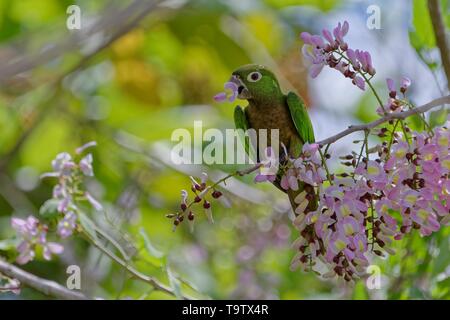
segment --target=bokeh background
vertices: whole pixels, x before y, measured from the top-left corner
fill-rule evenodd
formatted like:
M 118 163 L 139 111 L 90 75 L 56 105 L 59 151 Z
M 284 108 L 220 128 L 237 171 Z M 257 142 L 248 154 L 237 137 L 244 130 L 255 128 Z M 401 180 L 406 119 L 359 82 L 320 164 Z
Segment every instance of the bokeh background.
M 270 185 L 255 185 L 251 177 L 243 177 L 224 190 L 231 206 L 213 205 L 215 224 L 209 224 L 205 218 L 197 219 L 194 233 L 185 224 L 172 233 L 172 225 L 165 215 L 178 209 L 181 189 L 190 188 L 189 176 L 207 171 L 213 179 L 243 167 L 233 166 L 174 166 L 170 161 L 171 133 L 178 128 L 192 129 L 194 120 L 202 120 L 205 128 L 234 128 L 232 117 L 234 103 L 216 105 L 212 99 L 236 67 L 248 63 L 263 63 L 275 71 L 286 90 L 296 90 L 307 102 L 317 139 L 325 138 L 353 124 L 371 121 L 376 118 L 376 104 L 370 93 L 361 91 L 333 70 L 325 70 L 314 80 L 309 78 L 300 53 L 300 31 L 318 33 L 324 28 L 332 28 L 340 21 L 350 21 L 348 42 L 351 47 L 371 51 L 376 72 L 374 85 L 386 97 L 385 78 L 407 76 L 413 80 L 410 97 L 418 105 L 444 94 L 448 91 L 425 0 L 404 1 L 274 0 L 207 0 L 133 1 L 0 0 L 0 240 L 14 236 L 10 223 L 11 216 L 39 215 L 39 208 L 51 195 L 53 182 L 39 179 L 40 174 L 50 170 L 50 162 L 57 153 L 73 149 L 93 139 L 99 144 L 93 151 L 95 178 L 88 181 L 88 189 L 105 204 L 107 215 L 92 214 L 92 218 L 107 228 L 125 247 L 134 243 L 129 252 L 138 252 L 137 268 L 169 284 L 167 272 L 175 278 L 183 291 L 197 297 L 220 299 L 421 299 L 450 297 L 450 245 L 448 228 L 424 239 L 415 234 L 396 244 L 397 254 L 387 259 L 373 259 L 382 272 L 381 290 L 368 290 L 363 279 L 351 287 L 332 280 L 323 280 L 314 274 L 288 270 L 293 254 L 289 244 L 296 238 L 284 196 Z M 42 277 L 65 283 L 67 265 L 78 264 L 83 272 L 82 289 L 91 295 L 111 299 L 161 299 L 172 298 L 132 279 L 97 250 L 76 237 L 64 242 L 66 249 L 62 257 L 50 262 L 35 260 L 24 268 Z M 81 8 L 82 30 L 68 30 L 66 8 L 75 3 Z M 369 4 L 380 7 L 381 29 L 369 30 L 366 25 Z M 34 290 L 24 288 L 20 296 L 0 293 L 0 299 L 47 298 Z M 350 136 L 335 147 L 336 154 L 349 151 L 356 136 Z M 441 1 L 446 25 L 450 28 L 449 1 Z M 438 123 L 447 116 L 439 109 L 431 118 Z M 0 254 L 7 252 L 7 242 L 0 242 Z

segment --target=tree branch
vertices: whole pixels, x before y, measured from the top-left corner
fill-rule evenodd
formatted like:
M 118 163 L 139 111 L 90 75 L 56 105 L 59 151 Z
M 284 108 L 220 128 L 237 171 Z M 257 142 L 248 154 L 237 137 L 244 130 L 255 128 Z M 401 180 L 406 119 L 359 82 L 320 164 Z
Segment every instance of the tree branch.
M 449 90 L 450 84 L 449 85 L 450 78 L 450 52 L 449 45 L 447 41 L 445 26 L 442 19 L 441 10 L 438 0 L 428 0 L 428 8 L 430 16 L 434 31 L 437 46 L 440 52 L 442 62 L 446 76 L 447 80 L 447 87 Z
M 345 130 L 333 136 L 318 142 L 319 145 L 324 146 L 333 143 L 342 138 L 352 133 L 359 131 L 363 131 L 370 130 L 376 127 L 381 124 L 389 121 L 395 119 L 405 119 L 410 116 L 416 114 L 423 113 L 433 108 L 446 104 L 450 104 L 450 95 L 438 98 L 426 104 L 421 106 L 404 112 L 396 113 L 391 113 L 375 121 L 362 125 L 354 125 L 350 126 Z
M 19 280 L 21 284 L 23 284 L 40 292 L 46 295 L 54 297 L 58 299 L 71 300 L 89 300 L 89 298 L 82 293 L 77 291 L 70 290 L 53 281 L 52 281 L 38 277 L 15 266 L 7 262 L 0 258 L 0 272 L 9 277 Z

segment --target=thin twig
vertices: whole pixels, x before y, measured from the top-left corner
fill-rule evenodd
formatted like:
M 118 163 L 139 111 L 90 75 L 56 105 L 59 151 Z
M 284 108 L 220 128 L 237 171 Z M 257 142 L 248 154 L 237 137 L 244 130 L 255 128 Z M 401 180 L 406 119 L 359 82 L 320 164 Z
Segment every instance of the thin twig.
M 15 266 L 7 262 L 0 258 L 0 272 L 9 277 L 15 279 L 19 280 L 21 284 L 23 284 L 40 292 L 46 295 L 54 297 L 58 299 L 71 300 L 89 300 L 89 298 L 82 293 L 78 291 L 70 290 L 53 281 L 38 277 Z
M 333 143 L 342 138 L 354 132 L 370 130 L 378 126 L 383 123 L 387 122 L 394 119 L 405 119 L 410 116 L 416 114 L 424 113 L 433 108 L 446 104 L 450 104 L 450 95 L 438 98 L 426 104 L 421 106 L 404 112 L 396 113 L 391 113 L 375 121 L 362 125 L 351 125 L 345 130 L 335 135 L 318 142 L 317 142 L 320 146 L 324 146 L 328 144 Z

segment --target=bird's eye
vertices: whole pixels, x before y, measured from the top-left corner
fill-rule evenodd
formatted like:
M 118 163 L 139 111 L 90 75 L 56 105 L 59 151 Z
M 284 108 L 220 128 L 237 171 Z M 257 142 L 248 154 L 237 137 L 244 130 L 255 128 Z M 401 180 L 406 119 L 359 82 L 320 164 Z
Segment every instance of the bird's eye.
M 257 71 L 250 73 L 247 78 L 247 80 L 251 82 L 255 82 L 259 81 L 262 77 L 261 73 Z

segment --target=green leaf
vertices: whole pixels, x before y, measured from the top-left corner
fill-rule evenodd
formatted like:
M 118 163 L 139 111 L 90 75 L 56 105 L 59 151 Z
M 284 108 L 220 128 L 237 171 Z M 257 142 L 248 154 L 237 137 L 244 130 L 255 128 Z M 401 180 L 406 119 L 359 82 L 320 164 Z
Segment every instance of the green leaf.
M 378 103 L 375 97 L 370 93 L 368 92 L 362 96 L 354 113 L 354 115 L 357 119 L 363 121 L 361 122 L 367 123 L 375 120 L 379 118 L 378 114 L 376 113 L 376 109 L 378 105 Z
M 39 212 L 44 218 L 49 219 L 55 218 L 59 215 L 59 211 L 58 213 L 57 209 L 59 202 L 59 200 L 54 199 L 50 199 L 46 201 L 45 201 L 43 205 L 40 207 Z
M 448 266 L 448 262 L 450 261 L 450 244 L 446 236 L 444 238 L 440 240 L 441 242 L 439 246 L 439 255 L 435 258 L 432 271 L 433 275 L 437 275 L 445 271 Z
M 182 300 L 183 298 L 181 291 L 181 286 L 180 282 L 174 275 L 171 271 L 169 267 L 166 267 L 166 271 L 168 276 L 170 286 L 172 289 L 174 293 L 177 298 L 178 299 Z
M 95 240 L 97 241 L 98 239 L 96 231 L 95 232 L 96 228 L 95 223 L 85 214 L 82 212 L 78 212 L 78 215 L 80 223 L 84 231 L 91 237 Z
M 364 280 L 360 280 L 362 281 L 358 281 L 355 285 L 353 293 L 353 299 L 356 300 L 364 300 L 368 299 L 368 297 Z
M 313 6 L 320 10 L 325 11 L 323 12 L 329 11 L 338 6 L 342 1 L 340 0 L 284 0 L 265 0 L 266 4 L 275 8 L 282 8 L 290 6 Z
M 150 255 L 159 259 L 160 257 L 161 259 L 164 255 L 164 253 L 153 246 L 144 228 L 140 228 L 140 230 L 139 232 L 143 239 L 145 244 L 146 249 Z
M 437 110 L 430 113 L 429 123 L 432 128 L 443 125 L 446 122 L 448 113 L 448 109 L 444 108 Z
M 435 40 L 433 28 L 429 14 L 427 5 L 427 1 L 421 0 L 413 0 L 413 24 L 414 30 L 410 32 L 410 37 L 411 43 L 416 50 L 419 50 L 424 48 L 429 49 L 435 47 Z
M 422 120 L 419 115 L 415 114 L 409 117 L 408 118 L 408 123 L 412 130 L 425 130 L 424 124 Z

